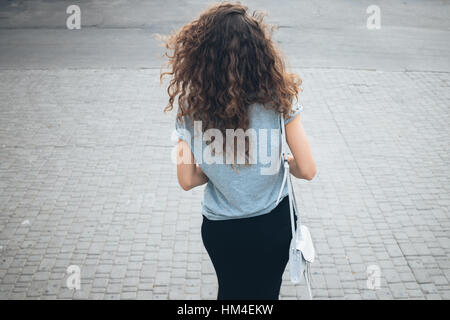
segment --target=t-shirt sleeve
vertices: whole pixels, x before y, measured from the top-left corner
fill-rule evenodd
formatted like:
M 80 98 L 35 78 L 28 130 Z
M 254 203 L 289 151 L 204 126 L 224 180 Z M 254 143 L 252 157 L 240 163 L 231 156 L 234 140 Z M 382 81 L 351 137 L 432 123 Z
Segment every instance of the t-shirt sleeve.
M 191 136 L 190 132 L 187 127 L 186 123 L 186 119 L 183 117 L 180 119 L 176 118 L 175 121 L 175 132 L 178 139 L 191 143 Z
M 294 105 L 287 119 L 285 119 L 285 125 L 292 121 L 294 119 L 303 111 L 303 107 L 299 105 L 296 105 L 295 107 Z

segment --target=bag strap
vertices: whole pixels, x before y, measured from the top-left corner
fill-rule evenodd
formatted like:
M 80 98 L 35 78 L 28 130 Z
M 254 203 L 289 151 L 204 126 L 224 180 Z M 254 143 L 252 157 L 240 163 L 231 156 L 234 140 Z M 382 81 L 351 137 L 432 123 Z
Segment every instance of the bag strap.
M 279 203 L 281 196 L 285 184 L 287 184 L 289 199 L 290 214 L 291 220 L 292 239 L 295 239 L 296 235 L 294 213 L 297 217 L 297 232 L 300 238 L 302 237 L 301 230 L 301 223 L 298 209 L 290 173 L 289 171 L 288 154 L 288 149 L 286 137 L 285 128 L 284 115 L 280 113 L 281 144 L 282 145 L 281 160 L 284 165 L 284 174 L 282 186 L 277 200 L 277 204 Z M 304 274 L 306 285 L 310 299 L 313 299 L 310 280 L 311 278 L 310 271 L 310 267 L 309 263 L 306 263 L 306 269 Z M 294 211 L 294 207 L 295 209 L 295 214 Z
M 282 185 L 278 197 L 277 202 L 277 206 L 280 201 L 281 196 L 284 189 L 285 184 L 287 184 L 289 199 L 290 216 L 291 220 L 291 225 L 292 237 L 295 238 L 295 224 L 294 213 L 297 217 L 297 231 L 301 237 L 300 225 L 301 225 L 297 203 L 294 192 L 291 179 L 288 160 L 288 149 L 286 137 L 285 128 L 284 115 L 280 113 L 281 146 L 282 147 L 281 154 L 281 160 L 284 166 L 284 175 Z M 295 208 L 295 213 L 293 212 Z

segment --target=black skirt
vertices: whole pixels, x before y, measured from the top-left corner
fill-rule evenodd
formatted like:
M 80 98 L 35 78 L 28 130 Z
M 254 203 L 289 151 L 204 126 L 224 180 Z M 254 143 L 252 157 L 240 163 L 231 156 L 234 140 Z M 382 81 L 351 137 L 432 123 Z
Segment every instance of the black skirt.
M 215 221 L 209 220 L 204 216 L 201 230 L 203 243 L 210 257 L 215 269 L 219 284 L 218 300 L 263 299 L 278 300 L 283 274 L 289 259 L 289 247 L 292 236 L 288 196 L 286 196 L 275 209 L 269 213 L 256 217 Z

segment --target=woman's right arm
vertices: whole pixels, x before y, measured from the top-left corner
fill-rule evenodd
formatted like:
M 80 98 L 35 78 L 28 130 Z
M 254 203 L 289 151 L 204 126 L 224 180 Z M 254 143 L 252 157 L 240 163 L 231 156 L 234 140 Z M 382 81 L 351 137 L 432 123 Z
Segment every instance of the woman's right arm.
M 177 147 L 177 176 L 179 184 L 183 190 L 187 191 L 193 188 L 204 184 L 208 182 L 208 179 L 199 166 L 195 162 L 194 157 L 188 144 L 184 140 L 179 140 Z
M 301 120 L 300 115 L 298 115 L 286 125 L 286 140 L 293 156 L 294 157 L 288 157 L 289 161 L 290 172 L 296 177 L 301 179 L 312 180 L 316 173 L 316 164 L 305 132 Z

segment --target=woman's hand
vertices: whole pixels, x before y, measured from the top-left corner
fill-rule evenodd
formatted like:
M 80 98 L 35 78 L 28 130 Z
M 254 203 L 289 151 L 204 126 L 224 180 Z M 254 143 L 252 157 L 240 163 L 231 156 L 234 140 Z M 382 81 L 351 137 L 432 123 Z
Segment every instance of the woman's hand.
M 290 173 L 296 177 L 298 177 L 300 174 L 298 167 L 293 156 L 289 154 L 287 156 L 289 165 L 289 169 Z

